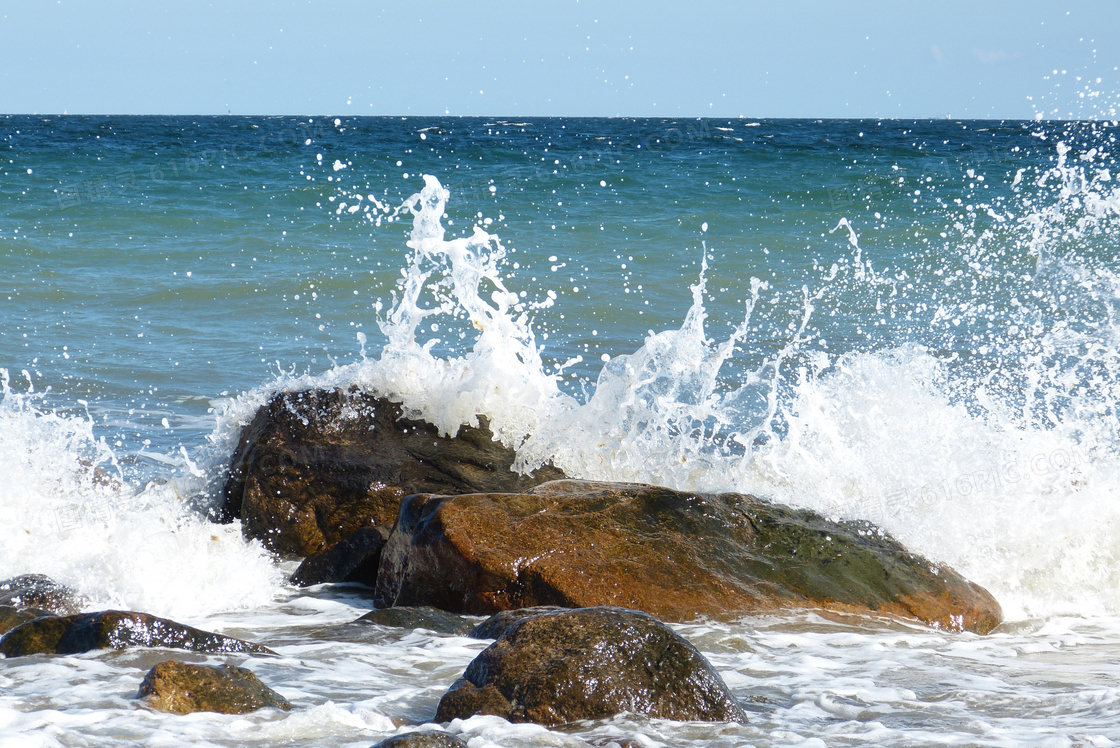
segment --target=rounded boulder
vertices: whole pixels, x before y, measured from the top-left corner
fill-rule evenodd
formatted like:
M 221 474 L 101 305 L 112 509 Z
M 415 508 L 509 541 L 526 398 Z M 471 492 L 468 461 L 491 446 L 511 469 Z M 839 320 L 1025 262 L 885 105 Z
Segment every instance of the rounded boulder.
M 138 696 L 154 709 L 175 714 L 187 714 L 204 711 L 232 714 L 245 714 L 267 707 L 272 707 L 287 711 L 292 708 L 289 702 L 264 684 L 250 671 L 244 668 L 225 665 L 218 667 L 186 663 L 170 660 L 156 664 L 147 674 L 140 687 Z
M 503 717 L 512 722 L 531 722 L 552 727 L 581 720 L 606 718 L 626 712 L 673 720 L 747 722 L 745 714 L 717 672 L 695 648 L 661 621 L 641 612 L 617 608 L 601 607 L 538 614 L 521 619 L 470 663 L 463 675 L 441 699 L 435 720 L 442 722 L 484 713 Z

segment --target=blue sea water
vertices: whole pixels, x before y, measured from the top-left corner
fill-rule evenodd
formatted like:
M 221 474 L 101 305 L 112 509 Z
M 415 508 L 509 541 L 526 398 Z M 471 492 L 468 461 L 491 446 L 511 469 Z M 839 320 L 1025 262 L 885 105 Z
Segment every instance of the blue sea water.
M 870 620 L 797 615 L 683 627 L 741 696 L 764 695 L 747 727 L 710 728 L 628 718 L 552 732 L 479 717 L 452 727 L 482 745 L 606 745 L 628 737 L 644 745 L 951 744 L 1110 744 L 1119 738 L 1116 680 L 1107 664 L 1120 656 L 1120 419 L 1118 123 L 952 121 L 0 116 L 0 369 L 0 451 L 10 475 L 0 489 L 0 577 L 39 571 L 80 588 L 96 607 L 131 607 L 262 638 L 284 656 L 255 669 L 302 708 L 290 714 L 185 722 L 143 712 L 129 699 L 147 661 L 119 654 L 0 664 L 0 727 L 19 745 L 101 745 L 126 739 L 219 744 L 367 745 L 395 730 L 393 719 L 421 723 L 480 646 L 468 639 L 345 627 L 368 603 L 357 595 L 300 592 L 283 584 L 286 566 L 206 517 L 241 424 L 277 388 L 358 383 L 388 391 L 449 432 L 484 412 L 528 468 L 549 458 L 575 476 L 749 492 L 882 526 L 914 550 L 955 567 L 996 594 L 1010 622 L 983 639 Z

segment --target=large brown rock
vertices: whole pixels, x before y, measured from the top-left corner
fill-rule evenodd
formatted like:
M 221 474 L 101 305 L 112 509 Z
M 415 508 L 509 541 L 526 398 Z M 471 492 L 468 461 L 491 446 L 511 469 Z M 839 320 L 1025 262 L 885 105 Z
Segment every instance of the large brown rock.
M 600 719 L 627 712 L 674 720 L 747 722 L 746 716 L 718 674 L 698 651 L 663 623 L 643 613 L 615 608 L 593 608 L 540 614 L 522 619 L 470 663 L 463 675 L 441 699 L 436 716 L 438 723 L 481 714 L 494 714 L 515 722 L 535 722 L 549 727 L 585 719 Z
M 170 660 L 159 663 L 149 670 L 141 684 L 138 696 L 154 709 L 180 715 L 203 711 L 231 714 L 245 714 L 267 707 L 272 707 L 287 711 L 293 707 L 286 699 L 265 685 L 248 669 L 226 665 L 218 667 L 185 663 Z
M 315 390 L 279 394 L 259 411 L 243 431 L 224 491 L 220 517 L 229 520 L 240 517 L 247 536 L 258 539 L 275 552 L 297 556 L 318 554 L 362 527 L 394 525 L 402 497 L 419 492 L 446 494 L 523 491 L 543 481 L 564 477 L 562 472 L 548 466 L 527 477 L 511 471 L 514 453 L 494 440 L 483 416 L 479 428 L 463 426 L 455 437 L 442 437 L 434 425 L 404 417 L 400 405 L 373 393 L 356 390 Z
M 646 485 L 556 481 L 520 494 L 414 495 L 404 502 L 397 525 L 383 552 L 376 591 L 376 605 L 431 605 L 457 613 L 484 614 L 542 604 L 573 608 L 608 605 L 633 608 L 672 622 L 705 616 L 724 619 L 785 608 L 824 608 L 848 612 L 896 615 L 942 627 L 986 633 L 1000 623 L 1001 608 L 988 592 L 952 571 L 913 554 L 869 523 L 832 522 L 813 512 L 771 504 L 746 495 L 689 493 Z
M 42 617 L 17 626 L 6 633 L 0 641 L 0 652 L 9 658 L 36 654 L 76 654 L 98 649 L 120 649 L 130 647 L 163 647 L 210 653 L 233 653 L 276 654 L 271 650 L 258 644 L 197 629 L 169 620 L 142 613 L 110 610 L 97 613 Z

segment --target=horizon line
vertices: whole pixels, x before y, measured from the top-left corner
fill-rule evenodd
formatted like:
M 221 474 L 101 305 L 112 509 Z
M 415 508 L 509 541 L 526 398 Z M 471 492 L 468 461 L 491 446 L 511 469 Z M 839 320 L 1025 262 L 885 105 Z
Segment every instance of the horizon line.
M 359 114 L 257 113 L 240 114 L 226 113 L 170 113 L 64 112 L 16 112 L 0 113 L 0 118 L 21 117 L 160 117 L 259 118 L 402 119 L 488 119 L 519 120 L 568 119 L 693 120 L 810 121 L 971 121 L 1017 123 L 1059 122 L 1074 123 L 1119 123 L 1120 117 L 1096 117 L 1086 118 L 1041 116 L 1029 117 L 993 117 L 989 116 L 955 117 L 950 115 L 905 117 L 901 116 L 772 116 L 736 115 L 725 116 L 713 115 L 577 115 L 443 114 Z

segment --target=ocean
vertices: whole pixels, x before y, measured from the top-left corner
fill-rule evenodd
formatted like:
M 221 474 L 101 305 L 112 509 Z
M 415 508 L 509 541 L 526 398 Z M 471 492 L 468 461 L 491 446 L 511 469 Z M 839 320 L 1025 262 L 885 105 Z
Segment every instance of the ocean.
M 278 390 L 358 384 L 389 394 L 448 433 L 484 414 L 526 471 L 549 460 L 576 477 L 750 493 L 838 518 L 872 520 L 915 552 L 953 567 L 997 596 L 1007 622 L 985 637 L 888 620 L 807 611 L 674 626 L 709 658 L 749 711 L 749 725 L 677 723 L 630 716 L 550 730 L 481 716 L 449 726 L 473 746 L 599 746 L 974 745 L 1113 745 L 1120 740 L 1120 155 L 1118 122 L 696 119 L 0 116 L 0 578 L 39 572 L 78 589 L 93 609 L 131 608 L 266 644 L 282 656 L 245 663 L 297 707 L 290 713 L 160 715 L 133 699 L 145 671 L 166 653 L 133 650 L 0 661 L 0 746 L 201 745 L 366 746 L 431 719 L 440 696 L 487 641 L 350 623 L 372 605 L 358 587 L 296 589 L 285 582 L 296 563 L 277 560 L 233 526 L 210 521 L 241 426 Z

